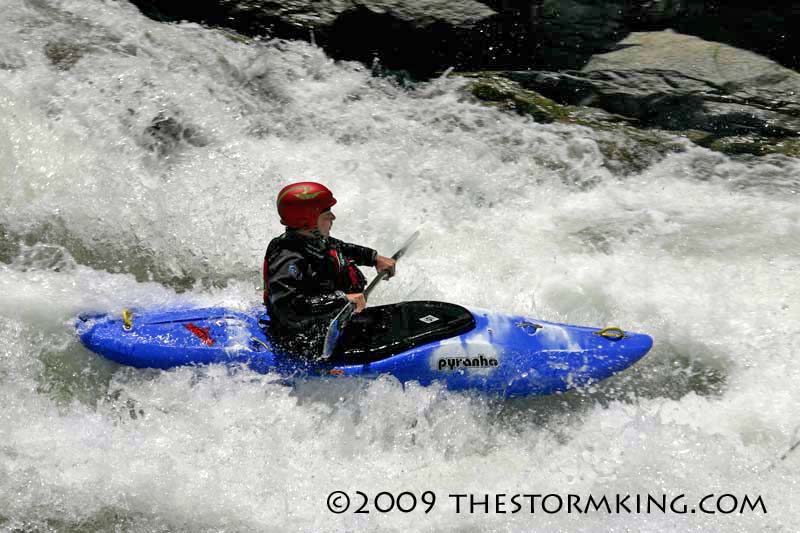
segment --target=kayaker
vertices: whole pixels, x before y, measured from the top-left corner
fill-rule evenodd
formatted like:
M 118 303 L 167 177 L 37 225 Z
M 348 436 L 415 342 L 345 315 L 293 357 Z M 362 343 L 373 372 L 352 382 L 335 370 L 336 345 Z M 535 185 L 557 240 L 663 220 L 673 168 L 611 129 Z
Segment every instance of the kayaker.
M 331 209 L 337 202 L 328 188 L 316 182 L 299 182 L 284 187 L 277 196 L 277 209 L 282 223 L 287 228 L 284 234 L 272 240 L 267 249 L 263 265 L 264 299 L 270 318 L 270 333 L 274 341 L 281 345 L 288 351 L 312 358 L 320 354 L 328 325 L 334 316 L 350 301 L 356 305 L 356 313 L 360 313 L 367 305 L 363 292 L 366 285 L 366 279 L 357 266 L 374 266 L 378 272 L 388 271 L 391 278 L 395 271 L 395 260 L 380 255 L 374 249 L 349 243 L 330 237 L 332 223 L 336 218 Z

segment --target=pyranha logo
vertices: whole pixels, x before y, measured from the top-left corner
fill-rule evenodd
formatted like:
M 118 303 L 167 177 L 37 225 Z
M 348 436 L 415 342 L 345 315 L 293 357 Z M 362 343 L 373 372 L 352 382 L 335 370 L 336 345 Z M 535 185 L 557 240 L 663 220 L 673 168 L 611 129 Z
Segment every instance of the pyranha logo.
M 454 370 L 462 368 L 491 368 L 499 366 L 498 360 L 494 357 L 487 357 L 482 354 L 475 357 L 467 357 L 439 358 L 437 365 L 439 370 Z
M 315 198 L 324 191 L 319 191 L 312 193 L 308 192 L 312 189 L 308 186 L 299 186 L 299 187 L 290 189 L 282 194 L 278 199 L 278 203 L 287 195 L 291 193 L 297 193 L 293 195 L 300 200 L 306 200 Z

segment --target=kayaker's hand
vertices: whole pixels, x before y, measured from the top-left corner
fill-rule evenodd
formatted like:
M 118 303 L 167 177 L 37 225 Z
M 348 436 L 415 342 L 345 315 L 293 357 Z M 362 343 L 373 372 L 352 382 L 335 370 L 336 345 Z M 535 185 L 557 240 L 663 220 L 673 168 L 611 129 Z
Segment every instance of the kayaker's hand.
M 376 258 L 376 263 L 375 267 L 378 273 L 385 271 L 387 271 L 389 278 L 393 277 L 395 273 L 396 260 L 394 259 L 378 255 Z
M 363 293 L 352 293 L 350 294 L 346 294 L 347 299 L 356 305 L 355 313 L 360 313 L 366 306 L 366 299 Z

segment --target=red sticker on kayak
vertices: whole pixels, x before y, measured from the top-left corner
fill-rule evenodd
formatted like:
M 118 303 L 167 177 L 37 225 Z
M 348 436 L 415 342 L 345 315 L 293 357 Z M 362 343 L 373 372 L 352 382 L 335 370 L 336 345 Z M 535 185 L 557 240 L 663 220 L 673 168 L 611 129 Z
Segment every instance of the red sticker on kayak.
M 189 323 L 184 326 L 208 346 L 212 346 L 215 341 L 210 337 L 209 332 L 209 327 L 201 328 L 196 326 L 192 323 Z

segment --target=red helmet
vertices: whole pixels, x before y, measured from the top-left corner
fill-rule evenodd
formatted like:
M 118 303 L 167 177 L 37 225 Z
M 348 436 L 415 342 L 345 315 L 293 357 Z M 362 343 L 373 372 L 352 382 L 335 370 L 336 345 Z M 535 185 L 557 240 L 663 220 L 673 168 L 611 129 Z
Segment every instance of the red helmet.
M 337 203 L 330 190 L 323 185 L 315 182 L 298 182 L 284 187 L 279 193 L 277 199 L 277 208 L 282 224 L 290 228 L 311 230 L 317 228 L 319 215 Z

